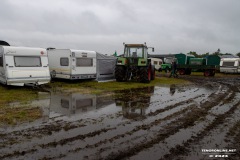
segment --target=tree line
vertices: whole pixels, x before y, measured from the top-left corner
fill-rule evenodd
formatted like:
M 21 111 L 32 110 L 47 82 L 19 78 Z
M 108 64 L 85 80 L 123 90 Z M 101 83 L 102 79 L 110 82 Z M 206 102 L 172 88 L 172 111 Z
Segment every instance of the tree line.
M 224 53 L 226 54 L 221 53 L 221 50 L 219 49 L 215 52 L 210 54 L 209 52 L 204 54 L 198 54 L 194 51 L 190 51 L 188 54 L 194 55 L 196 58 L 201 58 L 205 57 L 209 55 L 220 55 L 218 56 L 227 55 L 234 55 L 230 53 Z M 239 57 L 240 57 L 240 52 L 235 55 Z

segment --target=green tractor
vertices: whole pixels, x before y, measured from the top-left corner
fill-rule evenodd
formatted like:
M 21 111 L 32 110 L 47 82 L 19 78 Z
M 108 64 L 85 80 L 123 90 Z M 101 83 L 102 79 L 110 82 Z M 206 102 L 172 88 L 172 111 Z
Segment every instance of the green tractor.
M 155 48 L 151 47 L 147 47 L 146 43 L 142 44 L 125 44 L 124 42 L 124 53 L 122 56 L 118 57 L 117 62 L 115 69 L 115 75 L 116 81 L 121 82 L 132 80 L 136 80 L 136 81 L 145 83 L 149 83 L 150 81 L 155 79 L 155 69 L 154 65 L 151 64 L 151 59 L 148 59 L 148 48 L 152 48 L 153 53 Z

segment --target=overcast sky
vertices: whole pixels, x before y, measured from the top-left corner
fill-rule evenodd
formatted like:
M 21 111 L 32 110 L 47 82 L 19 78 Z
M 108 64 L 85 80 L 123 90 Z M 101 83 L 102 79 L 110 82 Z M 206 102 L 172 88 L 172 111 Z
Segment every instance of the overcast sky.
M 235 54 L 240 52 L 240 0 L 1 0 L 0 7 L 0 40 L 4 40 L 15 46 L 41 47 L 45 48 L 49 47 L 94 50 L 106 54 L 112 54 L 116 50 L 119 55 L 123 50 L 123 42 L 128 43 L 142 43 L 146 42 L 148 46 L 154 46 L 156 54 L 181 53 L 187 53 L 190 51 L 195 51 L 199 54 L 216 52 L 219 47 L 222 53 L 231 53 Z

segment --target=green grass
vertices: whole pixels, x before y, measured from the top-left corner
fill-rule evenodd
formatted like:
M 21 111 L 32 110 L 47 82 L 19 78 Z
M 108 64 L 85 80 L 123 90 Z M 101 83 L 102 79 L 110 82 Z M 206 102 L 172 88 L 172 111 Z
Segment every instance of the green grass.
M 25 106 L 17 107 L 2 106 L 0 110 L 0 124 L 4 124 L 15 125 L 23 122 L 36 120 L 42 116 L 42 112 L 40 108 L 38 107 Z
M 19 87 L 5 86 L 0 86 L 0 107 L 1 109 L 1 105 L 8 104 L 6 103 L 13 102 L 19 102 L 24 103 L 31 100 L 36 99 L 38 96 L 37 91 L 30 88 Z
M 219 73 L 215 73 L 215 77 L 214 75 L 213 78 L 222 78 L 235 77 L 239 77 L 240 75 L 238 74 L 231 74 Z M 188 76 L 197 76 L 205 78 L 204 77 L 204 73 L 202 72 L 192 72 L 191 75 Z
M 74 91 L 78 92 L 96 94 L 100 94 L 104 92 L 108 92 L 133 88 L 140 88 L 158 85 L 163 85 L 180 84 L 184 84 L 189 83 L 188 81 L 181 79 L 171 78 L 163 77 L 159 77 L 161 78 L 156 77 L 155 80 L 154 80 L 149 83 L 140 83 L 135 81 L 121 82 L 112 81 L 108 82 L 86 81 L 82 82 L 80 82 L 79 81 L 68 83 L 70 82 L 55 82 L 51 84 L 50 83 L 50 87 L 55 88 L 57 88 L 61 90 L 70 91 Z
M 7 86 L 0 86 L 0 124 L 6 124 L 15 125 L 18 123 L 20 123 L 28 121 L 32 121 L 41 117 L 41 112 L 40 108 L 33 107 L 27 105 L 28 102 L 37 98 L 39 96 L 38 95 L 37 91 L 32 89 L 32 88 L 19 87 Z M 18 102 L 19 104 L 18 106 L 14 107 L 8 106 L 10 105 L 7 104 L 12 102 Z

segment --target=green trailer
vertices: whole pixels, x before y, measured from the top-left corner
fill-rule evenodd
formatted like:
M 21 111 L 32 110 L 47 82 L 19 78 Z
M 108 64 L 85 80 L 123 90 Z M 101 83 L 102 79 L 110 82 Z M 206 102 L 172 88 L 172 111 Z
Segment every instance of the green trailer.
M 194 56 L 185 54 L 176 54 L 175 56 L 177 60 L 177 69 L 179 74 L 182 75 L 190 75 L 192 71 L 193 70 L 202 71 L 204 74 L 204 76 L 214 76 L 216 71 L 217 70 L 219 69 L 220 59 L 220 57 L 213 55 L 208 56 L 204 58 L 195 58 Z
M 210 55 L 206 57 L 206 65 L 216 66 L 215 67 L 217 72 L 218 71 L 219 73 L 220 69 L 220 64 L 221 58 L 217 55 Z
M 190 58 L 194 58 L 195 56 L 188 54 L 178 53 L 180 54 L 176 54 L 175 57 L 177 60 L 177 64 L 182 65 L 190 64 L 189 63 Z

